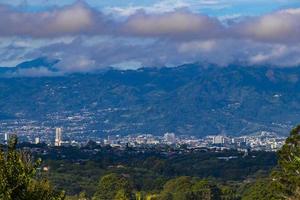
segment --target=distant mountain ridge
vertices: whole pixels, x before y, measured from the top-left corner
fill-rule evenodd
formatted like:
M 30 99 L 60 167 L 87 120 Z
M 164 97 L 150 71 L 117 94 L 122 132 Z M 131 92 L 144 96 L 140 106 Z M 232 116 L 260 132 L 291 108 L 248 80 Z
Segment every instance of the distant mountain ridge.
M 167 131 L 172 131 L 178 134 L 182 134 L 204 136 L 210 134 L 220 134 L 237 135 L 250 134 L 263 130 L 276 132 L 282 134 L 287 134 L 290 128 L 300 122 L 300 67 L 290 68 L 246 67 L 232 66 L 224 68 L 214 67 L 204 67 L 193 64 L 172 68 L 146 68 L 135 70 L 109 70 L 102 73 L 88 74 L 74 74 L 58 77 L 44 77 L 28 78 L 24 77 L 6 78 L 0 78 L 0 105 L 2 116 L 21 116 L 27 119 L 46 120 L 46 116 L 59 115 L 67 117 L 71 115 L 85 112 L 89 113 L 90 119 L 85 122 L 84 126 L 93 127 L 98 130 L 100 135 L 115 134 L 146 133 L 161 134 Z
M 50 72 L 55 72 L 59 71 L 53 66 L 60 62 L 60 60 L 58 59 L 53 59 L 46 57 L 40 57 L 32 60 L 26 61 L 25 61 L 19 64 L 14 67 L 0 67 L 0 77 L 21 76 L 23 75 L 19 72 L 22 72 L 23 71 L 43 68 L 49 71 Z
M 42 67 L 46 67 L 52 69 L 52 67 L 60 61 L 59 59 L 51 59 L 47 57 L 41 57 L 28 61 L 23 62 L 17 65 L 16 68 L 20 69 L 33 68 Z

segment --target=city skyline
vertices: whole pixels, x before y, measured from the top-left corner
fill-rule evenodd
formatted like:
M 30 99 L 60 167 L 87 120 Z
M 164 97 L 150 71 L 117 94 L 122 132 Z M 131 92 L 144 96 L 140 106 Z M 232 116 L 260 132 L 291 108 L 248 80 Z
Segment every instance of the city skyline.
M 6 144 L 9 139 L 10 135 L 16 135 L 21 138 L 21 142 L 29 142 L 36 145 L 43 143 L 48 145 L 57 147 L 64 146 L 83 146 L 92 141 L 104 146 L 108 145 L 108 146 L 120 148 L 124 148 L 128 146 L 132 147 L 147 146 L 154 146 L 167 145 L 180 147 L 185 144 L 189 149 L 208 148 L 212 149 L 219 148 L 222 150 L 227 149 L 235 149 L 241 151 L 278 151 L 284 144 L 286 137 L 280 136 L 273 132 L 263 131 L 251 135 L 233 136 L 229 136 L 222 134 L 208 135 L 204 137 L 200 137 L 183 135 L 177 135 L 172 132 L 167 132 L 162 135 L 154 135 L 149 133 L 126 135 L 123 136 L 119 135 L 109 135 L 106 137 L 72 137 L 72 133 L 67 139 L 63 140 L 63 128 L 57 127 L 53 129 L 52 134 L 42 135 L 35 135 L 25 134 L 26 141 L 22 134 L 7 133 L 1 134 L 4 137 L 2 141 Z M 53 140 L 53 135 L 55 136 Z

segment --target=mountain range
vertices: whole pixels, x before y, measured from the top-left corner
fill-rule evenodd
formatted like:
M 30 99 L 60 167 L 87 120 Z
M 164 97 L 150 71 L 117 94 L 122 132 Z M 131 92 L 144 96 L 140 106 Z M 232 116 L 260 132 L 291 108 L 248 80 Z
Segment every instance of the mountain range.
M 110 130 L 110 134 L 148 133 L 159 134 L 170 131 L 180 134 L 202 136 L 213 134 L 241 135 L 255 133 L 259 131 L 272 131 L 282 135 L 287 134 L 291 127 L 300 122 L 300 68 L 246 67 L 235 65 L 226 67 L 204 66 L 197 64 L 188 64 L 183 66 L 168 68 L 143 68 L 136 70 L 117 70 L 111 69 L 97 73 L 80 73 L 49 77 L 9 77 L 1 76 L 0 81 L 0 120 L 21 118 L 43 121 L 45 117 L 60 113 L 74 113 L 89 112 L 94 124 L 99 128 L 101 134 L 107 134 L 101 129 Z M 30 62 L 26 62 L 19 65 L 14 69 L 45 66 L 52 67 L 59 60 L 40 59 L 35 61 L 35 66 Z M 1 69 L 0 74 L 7 74 L 7 69 Z

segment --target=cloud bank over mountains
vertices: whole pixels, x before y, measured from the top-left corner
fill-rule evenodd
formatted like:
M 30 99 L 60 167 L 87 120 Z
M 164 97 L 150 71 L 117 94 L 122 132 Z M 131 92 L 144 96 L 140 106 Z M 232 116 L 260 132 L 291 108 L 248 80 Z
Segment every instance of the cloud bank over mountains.
M 55 7 L 49 10 L 36 12 L 28 12 L 16 9 L 10 6 L 0 5 L 0 26 L 1 24 L 0 34 L 2 37 L 13 36 L 21 36 L 47 38 L 69 36 L 94 35 L 92 36 L 107 35 L 125 37 L 141 37 L 189 40 L 194 39 L 249 39 L 261 42 L 273 42 L 277 43 L 298 42 L 300 39 L 300 8 L 281 10 L 262 16 L 245 18 L 239 21 L 226 25 L 217 18 L 201 14 L 196 14 L 184 9 L 175 10 L 170 12 L 153 14 L 139 10 L 123 20 L 118 20 L 91 7 L 82 1 L 79 1 L 74 4 L 61 7 Z
M 283 9 L 259 16 L 243 16 L 232 19 L 223 18 L 194 12 L 184 7 L 159 13 L 149 12 L 143 9 L 137 9 L 122 17 L 96 9 L 83 1 L 79 1 L 72 4 L 59 7 L 55 6 L 45 10 L 29 11 L 8 5 L 0 4 L 0 66 L 8 66 L 13 64 L 12 60 L 18 61 L 44 56 L 62 60 L 56 66 L 59 70 L 67 72 L 88 71 L 110 66 L 124 68 L 136 68 L 144 66 L 174 66 L 190 62 L 196 62 L 211 63 L 224 66 L 234 63 L 249 65 L 270 65 L 286 67 L 299 65 L 300 61 L 300 7 Z

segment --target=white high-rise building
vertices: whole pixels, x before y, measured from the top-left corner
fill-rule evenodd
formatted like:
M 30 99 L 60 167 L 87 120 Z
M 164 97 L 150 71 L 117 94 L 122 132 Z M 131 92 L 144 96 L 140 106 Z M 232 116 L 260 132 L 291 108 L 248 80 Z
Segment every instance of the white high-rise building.
M 6 143 L 9 139 L 9 137 L 8 133 L 5 133 L 4 136 L 4 140 Z
M 225 142 L 225 137 L 220 135 L 216 135 L 218 136 L 214 136 L 213 139 L 213 144 L 224 144 Z
M 56 128 L 56 133 L 55 142 L 55 146 L 61 146 L 62 142 L 62 129 L 60 128 Z
M 174 133 L 165 133 L 164 135 L 164 139 L 167 143 L 171 143 L 172 144 L 176 143 L 176 138 Z
M 37 137 L 35 139 L 35 144 L 39 144 L 40 143 L 40 139 L 41 138 Z

